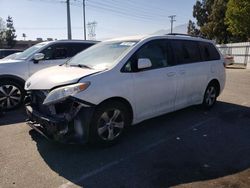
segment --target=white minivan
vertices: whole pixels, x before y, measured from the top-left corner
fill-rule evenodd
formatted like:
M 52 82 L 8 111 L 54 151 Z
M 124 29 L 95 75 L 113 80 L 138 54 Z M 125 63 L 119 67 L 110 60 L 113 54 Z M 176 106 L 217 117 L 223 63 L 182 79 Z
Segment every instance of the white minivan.
M 5 110 L 9 110 L 17 107 L 21 104 L 25 94 L 24 88 L 24 84 L 27 79 L 33 74 L 39 70 L 53 66 L 59 65 L 64 63 L 70 58 L 80 52 L 93 45 L 97 43 L 96 41 L 70 40 L 59 40 L 53 41 L 42 42 L 35 45 L 18 54 L 11 58 L 5 59 L 0 59 L 0 108 Z
M 208 40 L 186 36 L 170 35 L 158 36 L 134 37 L 114 39 L 102 42 L 80 53 L 63 65 L 45 69 L 36 73 L 29 78 L 25 85 L 28 95 L 25 100 L 27 113 L 29 117 L 28 124 L 47 138 L 63 142 L 83 142 L 111 144 L 117 141 L 121 136 L 125 127 L 157 116 L 193 105 L 201 104 L 206 108 L 211 108 L 224 87 L 225 81 L 225 70 L 223 57 L 218 51 L 213 42 Z

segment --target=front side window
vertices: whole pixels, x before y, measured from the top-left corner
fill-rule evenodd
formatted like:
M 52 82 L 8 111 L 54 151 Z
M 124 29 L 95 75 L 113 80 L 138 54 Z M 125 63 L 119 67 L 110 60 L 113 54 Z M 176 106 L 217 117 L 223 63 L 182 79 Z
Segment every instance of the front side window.
M 33 46 L 27 49 L 21 53 L 16 56 L 15 59 L 22 60 L 24 60 L 28 58 L 33 54 L 36 52 L 37 52 L 43 47 L 49 43 L 46 42 L 42 42 L 44 43 L 40 43 Z
M 125 66 L 124 69 L 125 72 L 136 72 L 138 71 L 138 67 L 137 64 L 139 59 L 146 58 L 150 60 L 153 66 L 147 69 L 155 69 L 165 67 L 169 65 L 168 60 L 169 59 L 167 56 L 167 42 L 164 40 L 154 40 L 156 41 L 151 41 L 146 44 L 143 45 L 129 60 Z

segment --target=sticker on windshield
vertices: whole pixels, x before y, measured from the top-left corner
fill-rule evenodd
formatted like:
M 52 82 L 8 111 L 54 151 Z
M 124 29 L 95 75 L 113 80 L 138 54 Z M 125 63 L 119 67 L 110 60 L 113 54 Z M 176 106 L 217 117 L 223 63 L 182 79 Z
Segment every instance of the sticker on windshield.
M 136 43 L 134 42 L 123 42 L 119 45 L 126 46 L 132 46 Z

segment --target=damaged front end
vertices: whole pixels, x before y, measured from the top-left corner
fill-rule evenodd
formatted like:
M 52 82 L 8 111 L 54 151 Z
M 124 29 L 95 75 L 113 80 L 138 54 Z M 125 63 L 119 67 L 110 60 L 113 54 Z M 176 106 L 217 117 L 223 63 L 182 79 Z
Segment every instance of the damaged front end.
M 78 99 L 71 96 L 65 99 L 54 104 L 45 105 L 43 103 L 48 93 L 48 91 L 33 90 L 28 92 L 25 101 L 26 110 L 28 117 L 27 124 L 35 130 L 47 138 L 66 143 L 86 143 L 88 139 L 89 131 L 89 126 L 94 109 L 94 105 Z

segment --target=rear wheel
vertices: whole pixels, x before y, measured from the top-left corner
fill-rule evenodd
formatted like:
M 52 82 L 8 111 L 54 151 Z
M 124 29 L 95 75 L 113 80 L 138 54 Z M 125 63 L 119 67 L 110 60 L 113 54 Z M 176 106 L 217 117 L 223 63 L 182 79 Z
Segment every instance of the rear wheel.
M 0 86 L 0 107 L 4 110 L 11 110 L 16 108 L 20 106 L 23 100 L 25 91 L 24 91 L 23 87 L 16 83 L 12 81 L 1 81 Z
M 102 144 L 109 145 L 113 144 L 119 140 L 122 135 L 123 131 L 124 133 L 124 128 L 129 124 L 130 120 L 128 109 L 126 107 L 122 102 L 116 101 L 111 101 L 113 102 L 104 103 L 99 106 L 96 110 L 92 119 L 92 121 L 90 125 L 90 142 L 96 144 Z
M 213 107 L 216 102 L 217 98 L 218 94 L 217 96 L 218 92 L 219 92 L 217 87 L 215 87 L 217 86 L 213 84 L 209 84 L 208 87 L 207 87 L 204 95 L 203 104 L 202 104 L 205 109 L 209 109 Z

